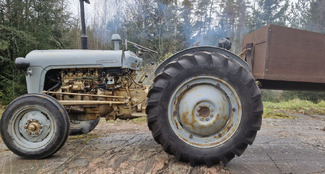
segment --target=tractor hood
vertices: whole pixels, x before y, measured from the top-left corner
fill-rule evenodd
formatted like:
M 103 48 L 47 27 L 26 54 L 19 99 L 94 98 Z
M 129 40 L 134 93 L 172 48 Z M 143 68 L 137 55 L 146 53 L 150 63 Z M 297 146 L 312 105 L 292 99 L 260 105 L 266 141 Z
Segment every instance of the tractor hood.
M 24 63 L 30 65 L 27 67 L 40 67 L 47 70 L 52 69 L 77 68 L 86 67 L 84 68 L 109 67 L 118 67 L 131 69 L 135 70 L 139 70 L 142 62 L 142 59 L 136 56 L 133 52 L 129 51 L 115 50 L 36 50 L 31 52 L 26 56 L 25 60 L 22 58 L 17 58 L 16 61 L 17 67 L 18 66 L 17 62 L 23 62 L 18 60 L 23 60 Z

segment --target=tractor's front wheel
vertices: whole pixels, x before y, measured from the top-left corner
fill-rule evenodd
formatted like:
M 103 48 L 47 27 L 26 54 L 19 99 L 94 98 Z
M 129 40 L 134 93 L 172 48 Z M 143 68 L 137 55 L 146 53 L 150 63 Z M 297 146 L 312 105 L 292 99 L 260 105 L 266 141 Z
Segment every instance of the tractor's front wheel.
M 155 79 L 148 96 L 148 104 L 147 108 L 148 120 L 148 125 L 156 141 L 161 144 L 166 152 L 175 155 L 178 160 L 190 162 L 192 166 L 199 164 L 205 164 L 210 166 L 221 161 L 225 164 L 231 160 L 235 155 L 240 156 L 244 151 L 248 144 L 252 144 L 259 129 L 261 124 L 261 117 L 263 110 L 260 92 L 251 74 L 244 69 L 240 64 L 218 53 L 198 52 L 197 53 L 184 55 L 173 62 L 169 63 Z
M 27 94 L 16 99 L 8 105 L 2 116 L 0 123 L 1 133 L 2 139 L 9 149 L 17 155 L 28 158 L 44 158 L 53 154 L 61 148 L 67 140 L 69 133 L 69 117 L 64 107 L 52 97 L 40 94 Z

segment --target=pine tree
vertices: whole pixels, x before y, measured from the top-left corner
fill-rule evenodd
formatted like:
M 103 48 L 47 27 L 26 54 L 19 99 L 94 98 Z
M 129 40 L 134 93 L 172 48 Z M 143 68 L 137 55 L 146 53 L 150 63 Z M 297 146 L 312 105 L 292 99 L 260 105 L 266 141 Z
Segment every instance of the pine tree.
M 0 90 L 5 94 L 0 97 L 0 101 L 6 104 L 18 96 L 26 92 L 24 72 L 16 70 L 14 63 L 15 58 L 19 57 L 23 57 L 32 50 L 37 49 L 42 49 L 65 48 L 70 45 L 70 40 L 67 34 L 69 30 L 69 14 L 66 10 L 64 0 L 59 1 L 55 0 L 7 0 L 3 1 L 0 1 L 0 76 Z
M 249 23 L 251 31 L 257 30 L 257 29 L 269 24 L 273 24 L 285 26 L 287 21 L 289 2 L 286 0 L 256 0 L 254 4 L 252 16 L 250 19 Z
M 325 1 L 323 0 L 310 0 L 310 9 L 309 7 L 307 22 L 305 28 L 306 29 L 311 31 L 325 33 Z

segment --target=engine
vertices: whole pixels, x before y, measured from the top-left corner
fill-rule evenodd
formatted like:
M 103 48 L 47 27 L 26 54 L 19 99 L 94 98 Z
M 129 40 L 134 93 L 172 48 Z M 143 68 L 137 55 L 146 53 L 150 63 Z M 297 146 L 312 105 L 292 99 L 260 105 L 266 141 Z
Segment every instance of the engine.
M 127 119 L 136 118 L 141 116 L 145 116 L 146 98 L 149 88 L 136 82 L 136 74 L 133 70 L 117 68 L 79 68 L 75 69 L 70 69 L 52 70 L 47 73 L 45 82 L 44 93 L 50 94 L 60 102 L 67 110 L 71 120 L 78 120 L 82 121 L 95 119 L 99 117 L 104 117 L 107 119 Z

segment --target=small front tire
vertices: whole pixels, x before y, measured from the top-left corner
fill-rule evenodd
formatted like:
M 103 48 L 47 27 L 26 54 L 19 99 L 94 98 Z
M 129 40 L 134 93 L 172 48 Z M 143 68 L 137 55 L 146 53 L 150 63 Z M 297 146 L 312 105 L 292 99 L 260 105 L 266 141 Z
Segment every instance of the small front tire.
M 45 158 L 55 153 L 63 146 L 67 139 L 69 134 L 69 117 L 64 107 L 52 97 L 41 94 L 27 94 L 16 99 L 8 105 L 2 116 L 0 123 L 2 139 L 9 149 L 17 155 L 27 158 Z

